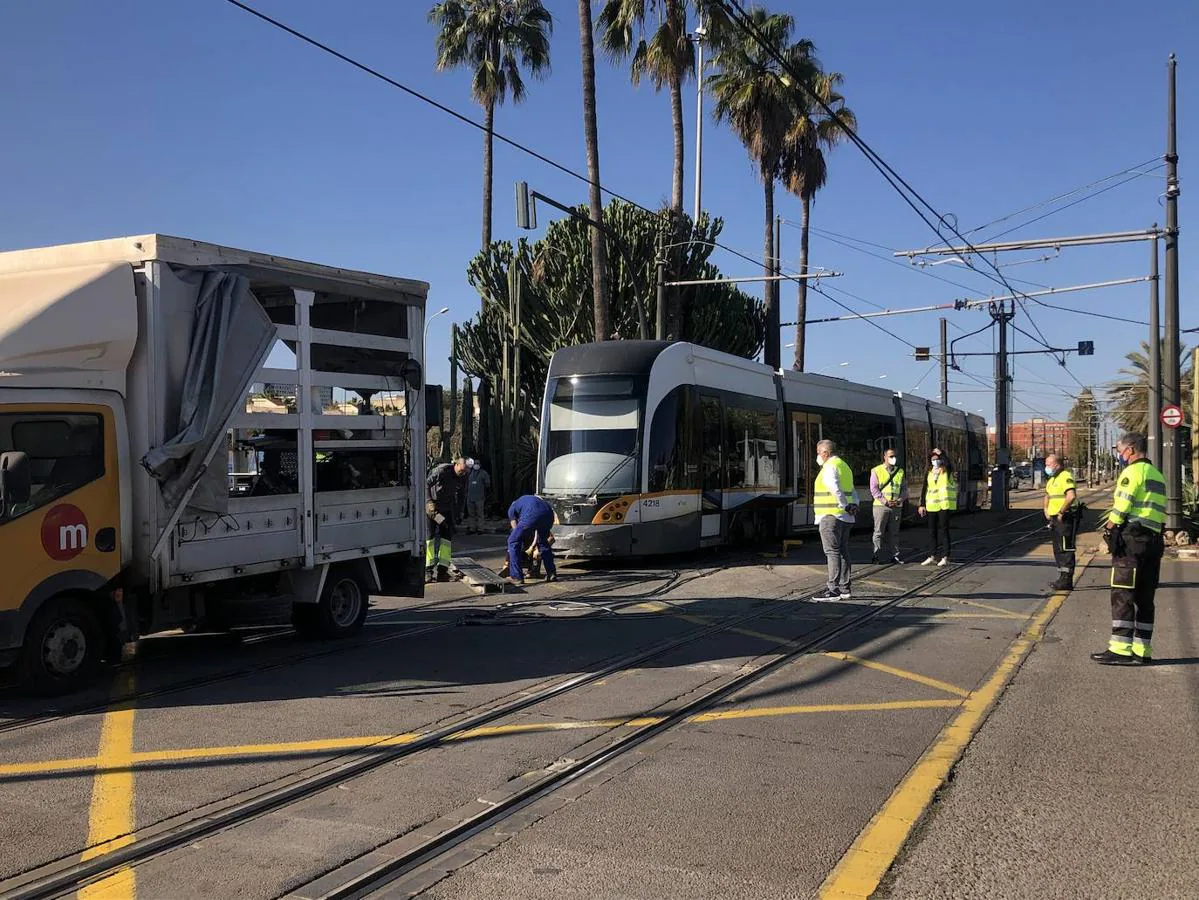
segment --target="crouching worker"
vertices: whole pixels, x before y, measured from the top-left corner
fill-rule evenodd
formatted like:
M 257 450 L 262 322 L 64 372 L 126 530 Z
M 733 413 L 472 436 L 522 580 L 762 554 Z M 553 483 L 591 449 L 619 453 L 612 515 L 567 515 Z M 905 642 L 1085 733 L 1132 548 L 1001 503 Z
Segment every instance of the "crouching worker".
M 557 577 L 552 548 L 554 517 L 553 509 L 546 501 L 535 495 L 525 495 L 514 501 L 508 509 L 511 530 L 508 542 L 509 581 L 516 585 L 523 585 L 524 579 L 522 564 L 525 549 L 532 541 L 535 545 L 535 550 L 545 568 L 547 582 L 557 581 Z
M 427 480 L 427 499 L 425 507 L 427 519 L 428 537 L 426 543 L 426 583 L 449 580 L 448 568 L 452 559 L 451 542 L 455 533 L 455 520 L 460 498 L 465 492 L 469 461 L 460 457 L 452 463 L 446 463 L 436 466 L 429 474 Z

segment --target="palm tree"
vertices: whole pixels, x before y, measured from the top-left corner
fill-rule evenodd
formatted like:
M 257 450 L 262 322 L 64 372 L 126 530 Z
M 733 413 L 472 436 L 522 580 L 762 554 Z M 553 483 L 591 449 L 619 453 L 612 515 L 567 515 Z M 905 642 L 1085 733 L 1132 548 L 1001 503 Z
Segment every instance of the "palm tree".
M 809 84 L 796 95 L 797 114 L 787 142 L 784 164 L 784 182 L 788 190 L 801 199 L 800 275 L 808 273 L 809 229 L 811 201 L 827 180 L 827 165 L 824 152 L 848 137 L 848 130 L 857 131 L 857 122 L 854 113 L 845 106 L 844 97 L 836 90 L 844 80 L 840 73 L 817 72 Z M 804 369 L 807 281 L 801 278 L 798 287 L 798 308 L 794 368 L 800 372 Z M 825 105 L 836 113 L 836 118 L 826 112 Z
M 491 242 L 492 226 L 493 132 L 495 108 L 510 95 L 514 103 L 522 102 L 526 93 L 522 69 L 541 79 L 549 72 L 549 38 L 553 28 L 552 17 L 540 0 L 442 0 L 431 9 L 427 19 L 440 30 L 436 38 L 437 68 L 441 70 L 463 67 L 473 70 L 472 96 L 484 108 L 483 202 L 482 247 L 484 252 Z
M 1134 431 L 1146 434 L 1149 429 L 1149 415 L 1158 415 L 1158 410 L 1151 410 L 1149 400 L 1149 356 L 1150 350 L 1148 341 L 1141 341 L 1139 350 L 1130 352 L 1124 357 L 1129 364 L 1118 371 L 1122 377 L 1104 384 L 1107 402 L 1111 404 L 1113 417 L 1124 431 Z M 1180 349 L 1180 384 L 1181 404 L 1184 411 L 1192 408 L 1192 393 L 1191 352 L 1183 345 Z M 1166 355 L 1164 339 L 1162 345 L 1162 356 Z
M 794 128 L 797 110 L 790 72 L 808 81 L 814 80 L 818 70 L 811 55 L 812 45 L 808 40 L 790 44 L 794 21 L 790 15 L 770 13 L 756 6 L 750 13 L 755 30 L 771 47 L 784 48 L 780 54 L 788 62 L 785 69 L 747 29 L 730 32 L 718 44 L 714 60 L 715 74 L 707 80 L 715 102 L 714 115 L 717 121 L 726 121 L 745 146 L 763 183 L 765 204 L 764 267 L 766 276 L 773 276 L 775 251 L 773 237 L 775 181 L 782 175 L 789 135 Z M 778 284 L 767 280 L 765 291 L 767 327 L 764 361 L 775 368 L 780 364 Z
M 631 58 L 630 76 L 633 84 L 638 85 L 643 77 L 648 77 L 656 90 L 669 87 L 674 139 L 674 154 L 671 207 L 677 215 L 683 208 L 684 146 L 682 84 L 695 71 L 695 51 L 687 30 L 687 14 L 688 0 L 606 0 L 599 17 L 598 26 L 601 33 L 601 46 L 612 59 Z M 653 18 L 657 21 L 657 29 L 647 36 Z
M 601 189 L 595 87 L 595 62 L 591 0 L 578 0 L 579 13 L 584 125 L 589 184 L 589 215 L 593 222 L 602 222 L 603 211 Z M 599 228 L 591 227 L 592 255 L 592 276 L 595 341 L 606 341 L 610 336 L 606 276 L 606 246 Z

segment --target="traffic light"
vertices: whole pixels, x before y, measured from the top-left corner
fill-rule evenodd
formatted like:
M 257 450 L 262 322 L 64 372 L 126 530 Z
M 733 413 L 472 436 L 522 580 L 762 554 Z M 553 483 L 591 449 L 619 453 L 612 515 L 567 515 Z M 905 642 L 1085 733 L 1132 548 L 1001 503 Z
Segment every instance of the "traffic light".
M 1089 356 L 1094 355 L 1094 345 L 1093 341 L 1079 341 L 1077 351 L 1079 356 Z
M 928 361 L 930 358 L 930 347 L 915 347 L 915 359 L 918 361 Z
M 536 217 L 535 206 L 531 199 L 527 182 L 517 181 L 515 185 L 516 213 L 517 228 L 529 230 L 536 228 Z

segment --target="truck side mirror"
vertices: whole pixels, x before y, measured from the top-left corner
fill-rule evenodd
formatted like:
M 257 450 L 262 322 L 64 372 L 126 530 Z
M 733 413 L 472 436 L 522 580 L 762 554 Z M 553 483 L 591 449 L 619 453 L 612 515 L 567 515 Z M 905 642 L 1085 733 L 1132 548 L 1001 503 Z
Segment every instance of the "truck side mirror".
M 0 512 L 9 506 L 28 502 L 31 494 L 31 477 L 27 455 L 22 452 L 7 452 L 0 455 Z

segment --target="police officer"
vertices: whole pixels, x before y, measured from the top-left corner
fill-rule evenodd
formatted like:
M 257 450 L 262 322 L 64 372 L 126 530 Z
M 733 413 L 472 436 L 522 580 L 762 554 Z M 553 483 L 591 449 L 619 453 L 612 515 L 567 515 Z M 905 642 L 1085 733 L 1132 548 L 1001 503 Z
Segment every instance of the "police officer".
M 885 449 L 882 454 L 882 463 L 871 471 L 870 488 L 874 503 L 873 511 L 874 523 L 872 563 L 877 563 L 889 557 L 895 563 L 902 563 L 898 546 L 898 538 L 903 505 L 907 495 L 906 474 L 903 468 L 899 467 L 895 449 Z
M 1163 531 L 1166 521 L 1166 491 L 1164 475 L 1145 458 L 1146 437 L 1139 433 L 1127 433 L 1117 442 L 1117 454 L 1124 465 L 1114 490 L 1113 504 L 1104 527 L 1104 539 L 1112 553 L 1111 585 L 1112 631 L 1107 650 L 1090 655 L 1094 661 L 1107 665 L 1143 665 L 1151 661 L 1151 642 L 1154 626 L 1154 595 L 1159 582 L 1161 562 L 1164 551 Z
M 810 598 L 818 601 L 851 600 L 851 562 L 848 551 L 850 532 L 858 510 L 858 498 L 854 486 L 852 469 L 836 453 L 835 443 L 828 439 L 817 442 L 817 462 L 820 468 L 813 490 L 813 508 L 827 562 L 827 583 L 825 591 Z
M 1053 590 L 1072 590 L 1076 560 L 1075 543 L 1081 514 L 1077 499 L 1075 479 L 1071 471 L 1061 465 L 1059 458 L 1052 453 L 1045 461 L 1044 471 L 1046 475 L 1044 513 L 1052 535 L 1054 559 L 1058 569 L 1058 578 L 1050 584 Z
M 512 529 L 508 540 L 509 581 L 516 585 L 524 585 L 522 557 L 529 542 L 534 540 L 541 560 L 545 568 L 547 582 L 557 581 L 556 568 L 552 551 L 554 516 L 553 509 L 547 501 L 537 495 L 525 495 L 514 501 L 509 507 L 508 515 Z
M 432 469 L 427 478 L 427 493 L 426 510 L 428 530 L 426 545 L 426 584 L 437 580 L 448 581 L 448 568 L 452 559 L 451 542 L 455 532 L 455 521 L 465 489 L 469 463 L 465 458 L 459 458 L 450 463 L 443 463 Z

